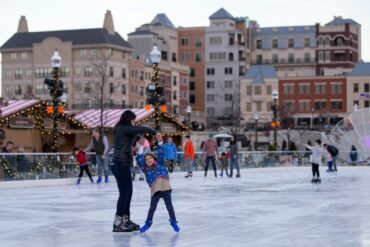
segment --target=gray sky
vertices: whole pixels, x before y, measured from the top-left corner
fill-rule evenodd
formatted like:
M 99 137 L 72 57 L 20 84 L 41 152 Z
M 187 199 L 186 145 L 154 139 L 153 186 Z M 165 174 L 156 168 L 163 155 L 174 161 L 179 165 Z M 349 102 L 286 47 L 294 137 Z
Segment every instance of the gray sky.
M 136 27 L 151 21 L 157 13 L 165 13 L 175 26 L 205 26 L 209 24 L 209 16 L 222 7 L 235 17 L 246 16 L 253 20 L 257 20 L 261 27 L 297 25 L 313 25 L 317 23 L 324 24 L 332 20 L 334 16 L 340 15 L 344 18 L 351 18 L 362 25 L 362 57 L 364 61 L 370 61 L 370 19 L 369 15 L 370 5 L 370 0 L 280 0 L 261 0 L 257 1 L 239 0 L 158 0 L 154 1 L 144 0 L 61 0 L 57 1 L 35 0 L 13 0 L 9 1 L 2 1 L 0 7 L 0 46 L 16 32 L 19 19 L 21 15 L 25 15 L 28 21 L 29 31 L 39 31 L 90 28 L 102 27 L 103 18 L 107 8 L 112 11 L 115 29 L 127 40 L 127 33 L 134 31 Z

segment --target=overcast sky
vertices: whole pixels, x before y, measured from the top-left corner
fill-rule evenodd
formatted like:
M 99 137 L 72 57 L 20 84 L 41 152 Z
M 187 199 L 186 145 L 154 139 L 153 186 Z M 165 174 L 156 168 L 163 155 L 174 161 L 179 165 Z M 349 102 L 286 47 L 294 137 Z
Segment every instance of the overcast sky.
M 157 13 L 165 13 L 176 27 L 181 26 L 209 26 L 209 16 L 222 7 L 235 17 L 245 16 L 252 20 L 257 20 L 261 27 L 300 25 L 313 25 L 317 23 L 324 24 L 332 20 L 334 16 L 340 15 L 344 18 L 351 18 L 362 25 L 362 59 L 370 62 L 370 0 L 261 0 L 257 1 L 239 0 L 159 0 L 155 1 L 145 0 L 61 0 L 57 1 L 35 0 L 11 0 L 9 1 L 1 1 L 0 8 L 0 45 L 4 44 L 17 30 L 18 22 L 21 15 L 25 15 L 28 22 L 29 31 L 39 31 L 73 29 L 102 27 L 104 15 L 107 9 L 112 11 L 115 29 L 127 40 L 127 33 L 133 32 L 135 28 L 145 23 L 150 22 Z

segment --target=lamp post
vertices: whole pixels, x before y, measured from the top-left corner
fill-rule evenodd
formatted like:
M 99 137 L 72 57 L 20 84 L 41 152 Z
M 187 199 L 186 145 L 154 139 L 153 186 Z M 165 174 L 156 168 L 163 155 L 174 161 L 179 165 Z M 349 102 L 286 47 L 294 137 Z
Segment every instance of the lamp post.
M 255 125 L 255 150 L 257 150 L 258 144 L 258 133 L 257 126 L 259 118 L 259 115 L 257 111 L 254 115 Z
M 158 132 L 160 129 L 160 123 L 159 119 L 160 115 L 160 94 L 161 94 L 159 86 L 159 63 L 161 59 L 161 53 L 158 49 L 157 46 L 153 46 L 153 48 L 150 54 L 150 58 L 152 63 L 153 73 L 151 83 L 152 84 L 148 86 L 148 91 L 152 90 L 151 94 L 150 95 L 151 99 L 149 99 L 149 103 L 153 104 L 154 108 L 154 122 L 155 128 Z
M 59 75 L 61 63 L 62 58 L 60 56 L 57 50 L 56 50 L 51 58 L 51 63 L 53 70 L 52 74 L 53 80 L 45 79 L 45 82 L 48 86 L 50 90 L 50 94 L 52 98 L 53 102 L 53 132 L 52 130 L 53 143 L 51 148 L 53 152 L 57 152 L 58 150 L 58 146 L 57 139 L 59 134 L 58 129 L 58 113 L 59 99 L 63 94 L 63 82 L 59 80 Z
M 277 102 L 278 98 L 278 93 L 277 89 L 274 89 L 272 92 L 273 106 L 272 105 L 273 117 L 272 126 L 274 130 L 274 150 L 277 150 L 277 129 L 279 125 L 279 124 L 277 120 L 278 104 Z
M 187 118 L 188 125 L 190 126 L 191 120 L 191 115 L 192 109 L 190 105 L 189 104 L 186 108 Z

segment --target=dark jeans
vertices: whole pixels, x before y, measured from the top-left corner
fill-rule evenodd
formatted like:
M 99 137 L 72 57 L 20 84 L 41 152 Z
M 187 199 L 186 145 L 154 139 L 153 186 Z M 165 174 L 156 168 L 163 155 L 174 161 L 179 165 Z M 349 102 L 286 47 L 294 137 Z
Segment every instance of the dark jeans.
M 80 166 L 80 172 L 78 176 L 80 179 L 83 175 L 84 170 L 90 179 L 92 178 L 87 164 L 85 165 Z
M 162 197 L 164 201 L 169 214 L 170 219 L 176 219 L 174 209 L 172 204 L 171 195 L 171 190 L 166 190 L 168 191 L 159 191 L 154 194 L 151 198 L 150 208 L 148 212 L 147 220 L 152 220 L 160 198 Z
M 317 177 L 320 177 L 319 168 L 319 164 L 313 163 L 312 164 L 312 170 L 313 176 L 314 178 L 317 173 Z
M 205 170 L 205 177 L 207 174 L 209 163 L 210 162 L 212 162 L 213 169 L 215 173 L 215 177 L 217 173 L 216 172 L 215 156 L 206 156 L 205 163 L 206 163 Z
M 230 157 L 230 175 L 232 178 L 233 174 L 233 172 L 234 166 L 237 170 L 237 174 L 240 174 L 240 169 L 238 161 L 238 157 Z
M 132 179 L 131 175 L 130 166 L 129 167 L 130 162 L 120 161 L 113 161 L 113 165 L 111 166 L 111 170 L 116 179 L 119 192 L 119 198 L 118 196 L 116 215 L 121 216 L 125 215 L 130 216 L 130 206 L 133 189 L 132 191 Z
M 333 171 L 332 168 L 332 163 L 334 162 L 330 161 L 327 161 L 328 171 Z
M 337 171 L 337 164 L 336 163 L 337 155 L 333 156 L 332 157 L 332 162 L 334 171 Z

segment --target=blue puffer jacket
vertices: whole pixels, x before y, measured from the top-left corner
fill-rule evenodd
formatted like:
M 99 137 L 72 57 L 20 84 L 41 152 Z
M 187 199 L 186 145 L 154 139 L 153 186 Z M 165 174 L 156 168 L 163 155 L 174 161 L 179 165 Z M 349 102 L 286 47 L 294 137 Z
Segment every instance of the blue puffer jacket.
M 164 145 L 165 159 L 168 160 L 177 160 L 177 149 L 175 144 L 173 143 L 165 143 Z
M 150 167 L 147 167 L 145 161 L 144 156 L 143 154 L 137 155 L 137 161 L 142 171 L 145 173 L 147 182 L 150 187 L 154 184 L 157 178 L 162 177 L 169 180 L 168 172 L 165 166 L 164 157 L 164 149 L 163 145 L 158 145 L 156 150 L 157 160 L 154 166 Z

